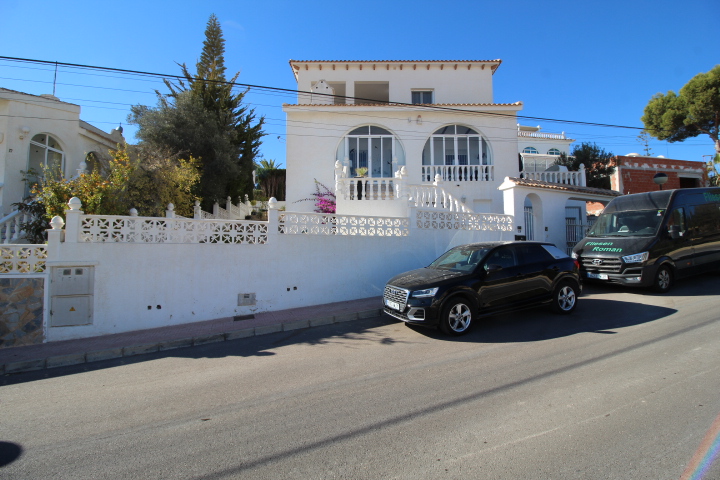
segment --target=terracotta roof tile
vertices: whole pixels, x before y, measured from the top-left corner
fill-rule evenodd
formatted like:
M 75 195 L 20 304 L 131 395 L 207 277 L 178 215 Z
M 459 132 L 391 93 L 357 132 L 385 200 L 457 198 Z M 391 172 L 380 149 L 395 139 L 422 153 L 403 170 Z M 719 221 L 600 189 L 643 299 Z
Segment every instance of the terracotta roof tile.
M 611 197 L 622 196 L 622 193 L 617 191 L 590 187 L 586 187 L 573 185 L 552 183 L 543 181 L 527 179 L 515 177 L 509 177 L 506 179 L 520 186 L 533 187 L 538 188 L 586 193 L 591 194 L 609 196 Z

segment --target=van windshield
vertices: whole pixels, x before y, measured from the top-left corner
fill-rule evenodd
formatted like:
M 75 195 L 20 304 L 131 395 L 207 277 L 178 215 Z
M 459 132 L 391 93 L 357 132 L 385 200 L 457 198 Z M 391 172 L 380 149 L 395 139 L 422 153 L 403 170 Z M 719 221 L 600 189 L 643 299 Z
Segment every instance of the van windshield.
M 654 236 L 657 231 L 665 212 L 664 208 L 654 210 L 626 211 L 619 211 L 601 214 L 586 236 L 590 237 L 627 236 Z

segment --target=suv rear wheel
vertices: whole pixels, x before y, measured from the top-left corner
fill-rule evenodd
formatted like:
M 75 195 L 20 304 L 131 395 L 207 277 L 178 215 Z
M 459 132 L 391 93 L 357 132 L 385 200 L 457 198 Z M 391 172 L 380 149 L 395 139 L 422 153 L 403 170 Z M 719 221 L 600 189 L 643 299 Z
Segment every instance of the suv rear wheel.
M 570 314 L 576 307 L 577 303 L 578 289 L 577 285 L 573 281 L 563 280 L 556 287 L 553 293 L 552 306 L 555 313 L 564 314 Z

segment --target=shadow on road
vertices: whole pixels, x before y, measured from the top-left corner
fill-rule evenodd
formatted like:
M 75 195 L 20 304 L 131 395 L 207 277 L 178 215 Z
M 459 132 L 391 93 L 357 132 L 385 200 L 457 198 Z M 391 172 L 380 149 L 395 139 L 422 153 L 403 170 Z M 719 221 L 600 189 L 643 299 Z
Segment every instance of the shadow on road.
M 575 312 L 568 316 L 552 314 L 548 307 L 542 306 L 518 312 L 497 315 L 486 319 L 465 337 L 449 337 L 432 328 L 409 327 L 420 335 L 417 341 L 429 339 L 440 341 L 487 343 L 504 343 L 541 341 L 588 332 L 610 335 L 618 333 L 621 329 L 661 319 L 677 312 L 672 306 L 672 297 L 715 296 L 720 289 L 720 275 L 704 275 L 679 282 L 669 295 L 657 295 L 646 289 L 628 289 L 610 285 L 586 285 Z M 402 342 L 410 342 L 414 340 L 379 327 L 395 324 L 399 328 L 405 328 L 400 321 L 384 316 L 300 330 L 291 331 L 160 352 L 0 377 L 0 386 L 26 382 L 44 378 L 51 378 L 165 358 L 181 358 L 198 359 L 209 358 L 274 356 L 280 347 L 296 344 L 317 345 L 342 342 L 348 348 L 362 348 L 365 341 L 390 346 Z M 660 302 L 671 306 L 658 306 Z
M 15 461 L 21 456 L 23 452 L 23 448 L 19 445 L 12 442 L 0 441 L 0 467 L 3 467 Z

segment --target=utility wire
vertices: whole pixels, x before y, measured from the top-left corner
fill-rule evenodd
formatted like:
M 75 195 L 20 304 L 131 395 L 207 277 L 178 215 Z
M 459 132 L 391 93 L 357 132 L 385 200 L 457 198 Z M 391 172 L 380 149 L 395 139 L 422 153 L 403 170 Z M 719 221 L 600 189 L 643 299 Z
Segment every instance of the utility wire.
M 456 113 L 465 113 L 469 114 L 519 118 L 525 119 L 578 125 L 617 128 L 637 130 L 642 131 L 643 127 L 637 127 L 591 122 L 555 119 L 543 117 L 537 117 L 495 112 L 479 112 L 472 110 L 448 106 L 424 104 L 420 106 L 401 102 L 378 102 L 377 100 L 326 94 L 312 93 L 314 95 L 321 95 L 347 99 L 369 101 L 376 105 L 380 103 L 392 106 L 399 106 L 410 107 L 414 109 L 422 109 L 448 111 Z M 12 57 L 0 56 L 0 60 L 31 63 L 56 67 L 61 66 L 80 69 L 95 70 L 166 79 L 187 80 L 186 76 L 107 67 L 52 61 Z M 202 80 L 208 82 L 247 88 L 288 93 L 308 95 L 312 92 L 303 92 L 298 90 L 267 86 L 215 80 Z

